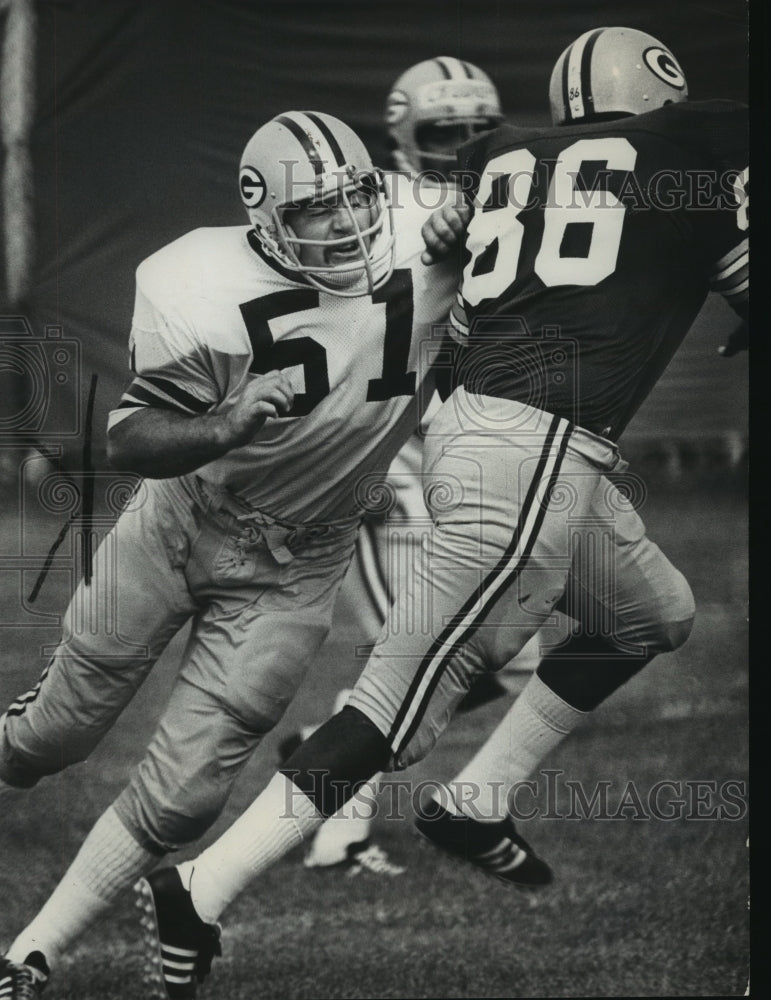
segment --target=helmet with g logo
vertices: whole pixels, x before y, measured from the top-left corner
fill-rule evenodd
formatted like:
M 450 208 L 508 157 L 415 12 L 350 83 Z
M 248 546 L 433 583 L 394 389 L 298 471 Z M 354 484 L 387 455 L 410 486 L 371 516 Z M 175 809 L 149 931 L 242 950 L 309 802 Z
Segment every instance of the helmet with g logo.
M 406 70 L 395 82 L 386 102 L 384 118 L 389 137 L 393 145 L 394 158 L 397 168 L 415 175 L 428 168 L 443 174 L 454 164 L 456 147 L 477 132 L 491 129 L 503 120 L 498 92 L 487 74 L 473 64 L 451 57 L 443 56 L 421 62 Z
M 277 116 L 257 130 L 246 145 L 240 162 L 239 187 L 241 198 L 263 250 L 285 268 L 295 273 L 303 280 L 330 293 L 349 297 L 369 293 L 385 284 L 393 270 L 394 238 L 390 204 L 382 173 L 374 167 L 366 147 L 352 129 L 334 117 L 318 112 L 292 111 Z M 353 235 L 340 239 L 300 240 L 285 220 L 285 212 L 332 195 L 347 212 Z M 302 245 L 310 243 L 327 250 L 353 241 L 357 242 L 360 251 L 356 259 L 335 264 L 311 266 L 301 263 Z M 369 209 L 369 225 L 360 227 L 354 210 L 365 199 Z
M 621 27 L 603 27 L 586 32 L 565 49 L 557 61 L 552 72 L 549 91 L 552 119 L 555 125 L 644 113 L 668 104 L 688 100 L 687 84 L 683 71 L 671 51 L 653 36 L 639 30 Z

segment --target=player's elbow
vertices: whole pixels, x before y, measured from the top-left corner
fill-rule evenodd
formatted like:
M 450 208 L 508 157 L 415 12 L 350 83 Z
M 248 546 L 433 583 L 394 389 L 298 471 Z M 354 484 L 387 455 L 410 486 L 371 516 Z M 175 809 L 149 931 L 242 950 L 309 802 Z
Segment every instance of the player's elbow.
M 147 452 L 138 441 L 131 427 L 132 418 L 125 418 L 118 424 L 108 429 L 106 445 L 107 462 L 114 470 L 145 475 L 143 456 Z
M 110 467 L 116 470 L 128 470 L 128 465 L 126 459 L 126 452 L 124 444 L 124 436 L 120 431 L 121 424 L 108 430 L 107 436 L 106 447 L 107 461 Z

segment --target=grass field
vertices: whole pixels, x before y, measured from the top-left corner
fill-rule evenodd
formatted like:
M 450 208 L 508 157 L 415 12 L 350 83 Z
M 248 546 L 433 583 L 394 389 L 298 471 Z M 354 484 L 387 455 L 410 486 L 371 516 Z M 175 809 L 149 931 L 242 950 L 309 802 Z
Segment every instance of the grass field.
M 409 871 L 397 878 L 303 870 L 298 853 L 286 858 L 250 888 L 226 916 L 223 956 L 199 995 L 220 1000 L 271 998 L 423 997 L 742 996 L 748 977 L 748 872 L 743 791 L 747 776 L 746 509 L 740 492 L 683 484 L 650 498 L 642 512 L 650 532 L 688 577 L 697 597 L 698 619 L 689 643 L 674 655 L 662 657 L 610 699 L 544 765 L 560 771 L 555 813 L 520 824 L 523 833 L 555 868 L 556 884 L 536 896 L 518 892 L 436 854 L 414 836 L 411 823 L 378 818 L 377 838 Z M 6 944 L 46 898 L 93 821 L 117 793 L 146 741 L 172 677 L 177 643 L 107 739 L 86 764 L 40 784 L 17 806 L 9 806 L 0 825 L 0 944 Z M 139 938 L 129 899 L 75 948 L 45 994 L 48 1000 L 138 1000 L 144 996 L 139 980 Z M 243 808 L 272 772 L 279 737 L 300 721 L 315 721 L 351 672 L 348 650 L 353 640 L 342 606 L 337 628 L 286 720 L 268 739 L 240 781 L 226 814 L 211 836 Z M 450 777 L 506 709 L 500 701 L 458 718 L 430 759 L 414 770 L 413 779 Z M 55 639 L 56 630 L 5 626 L 0 664 L 0 704 L 30 684 L 42 666 L 38 647 Z M 623 792 L 631 779 L 643 800 L 660 780 L 670 779 L 689 801 L 678 819 L 634 818 L 639 808 Z M 613 819 L 570 819 L 566 779 L 580 780 L 588 791 L 605 780 Z M 66 573 L 50 576 L 41 599 L 44 610 L 61 610 L 66 598 Z M 1 525 L 2 554 L 10 559 L 19 539 L 19 525 L 10 517 Z M 53 519 L 29 526 L 45 552 L 59 525 Z M 20 578 L 9 571 L 2 575 L 4 607 L 12 605 Z M 713 816 L 712 805 L 722 803 L 729 816 Z M 734 805 L 727 802 L 725 787 L 734 788 Z M 36 574 L 23 576 L 25 590 Z

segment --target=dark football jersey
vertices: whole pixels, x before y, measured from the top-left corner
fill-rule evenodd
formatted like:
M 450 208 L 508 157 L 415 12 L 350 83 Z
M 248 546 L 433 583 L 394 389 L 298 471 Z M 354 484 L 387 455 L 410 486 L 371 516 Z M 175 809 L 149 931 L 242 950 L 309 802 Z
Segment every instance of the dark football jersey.
M 465 239 L 462 279 L 452 321 L 466 347 L 456 378 L 471 391 L 528 402 L 615 440 L 658 380 L 689 328 L 711 287 L 721 292 L 741 313 L 748 287 L 748 108 L 731 101 L 673 104 L 647 113 L 599 123 L 534 129 L 503 126 L 460 149 L 461 181 L 474 210 Z

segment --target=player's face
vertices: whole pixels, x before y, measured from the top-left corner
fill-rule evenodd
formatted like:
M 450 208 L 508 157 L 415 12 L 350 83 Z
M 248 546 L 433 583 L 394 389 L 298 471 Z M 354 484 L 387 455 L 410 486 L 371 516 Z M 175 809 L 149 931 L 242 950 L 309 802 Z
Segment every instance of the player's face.
M 356 235 L 357 230 L 365 230 L 373 224 L 375 211 L 375 195 L 363 189 L 350 189 L 344 193 L 337 191 L 297 208 L 288 210 L 284 214 L 284 223 L 299 240 L 319 241 L 311 244 L 300 243 L 294 245 L 301 264 L 310 267 L 334 267 L 362 259 L 361 245 Z M 372 239 L 371 235 L 362 237 L 365 250 L 369 251 Z M 342 241 L 327 245 L 318 245 L 329 241 Z
M 486 119 L 478 119 L 473 121 L 458 122 L 450 124 L 440 124 L 432 123 L 424 125 L 419 130 L 418 139 L 421 150 L 427 154 L 433 154 L 445 157 L 454 157 L 459 146 L 477 134 L 488 130 L 492 127 L 490 122 Z

